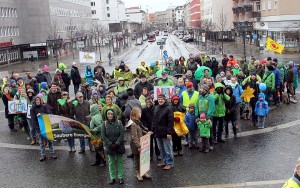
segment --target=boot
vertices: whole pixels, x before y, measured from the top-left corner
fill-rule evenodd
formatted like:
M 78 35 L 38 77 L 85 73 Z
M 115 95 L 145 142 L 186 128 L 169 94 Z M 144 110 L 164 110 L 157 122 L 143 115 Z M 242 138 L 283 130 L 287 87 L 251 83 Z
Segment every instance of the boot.
M 47 159 L 46 156 L 42 155 L 44 156 L 41 156 L 39 160 L 41 161 L 39 162 L 42 162 L 46 160 Z
M 36 143 L 35 138 L 32 138 L 32 140 L 31 145 L 35 145 Z

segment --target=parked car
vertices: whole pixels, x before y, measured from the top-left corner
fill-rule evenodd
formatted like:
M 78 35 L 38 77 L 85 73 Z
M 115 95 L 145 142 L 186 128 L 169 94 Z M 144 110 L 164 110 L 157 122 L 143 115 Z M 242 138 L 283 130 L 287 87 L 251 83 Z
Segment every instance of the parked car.
M 179 34 L 178 37 L 179 39 L 183 39 L 184 35 L 183 37 L 183 34 Z
M 161 39 L 160 38 L 157 42 L 157 45 L 165 45 L 165 41 Z
M 186 37 L 188 38 L 184 38 L 184 42 L 189 43 L 190 42 L 194 42 L 194 38 L 192 37 Z
M 143 42 L 142 38 L 138 38 L 136 42 L 136 45 L 142 45 L 143 43 Z

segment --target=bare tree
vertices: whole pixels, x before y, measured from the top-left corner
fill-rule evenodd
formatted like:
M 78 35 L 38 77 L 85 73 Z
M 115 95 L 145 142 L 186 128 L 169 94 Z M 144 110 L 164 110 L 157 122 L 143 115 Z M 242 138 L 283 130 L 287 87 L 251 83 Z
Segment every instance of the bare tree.
M 227 16 L 228 15 L 224 14 L 223 8 L 222 6 L 222 11 L 219 16 L 218 19 L 217 23 L 216 24 L 217 29 L 221 32 L 221 36 L 222 42 L 221 40 L 222 46 L 221 54 L 222 53 L 223 55 L 223 49 L 224 45 L 223 47 L 224 43 L 223 45 L 224 39 L 224 30 L 227 24 Z M 218 37 L 219 39 L 219 34 Z
M 51 40 L 57 39 L 59 36 L 59 30 L 58 25 L 56 21 L 52 21 L 50 27 L 48 31 L 48 39 Z
M 291 24 L 292 25 L 287 26 L 284 33 L 285 37 L 285 46 L 287 46 L 286 41 L 286 39 L 289 39 L 294 40 L 297 46 L 297 48 L 300 48 L 300 22 L 295 22 Z
M 71 17 L 68 22 L 67 31 L 67 35 L 69 36 L 66 36 L 70 39 L 71 43 L 71 47 L 72 51 L 73 59 L 75 58 L 74 55 L 74 41 L 77 29 L 76 25 L 74 25 L 74 23 Z
M 108 27 L 106 27 L 100 23 L 96 22 L 92 24 L 91 33 L 92 37 L 96 44 L 96 49 L 99 44 L 99 49 L 100 59 L 101 61 L 101 45 L 103 45 L 104 39 L 108 37 L 109 36 L 109 32 L 107 28 Z

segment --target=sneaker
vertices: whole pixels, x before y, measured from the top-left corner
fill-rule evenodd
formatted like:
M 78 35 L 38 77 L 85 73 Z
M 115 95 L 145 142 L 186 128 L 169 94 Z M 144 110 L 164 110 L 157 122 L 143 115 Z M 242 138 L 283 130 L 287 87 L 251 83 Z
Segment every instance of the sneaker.
M 84 154 L 85 152 L 85 150 L 81 150 L 80 149 L 79 154 Z
M 131 154 L 126 157 L 128 158 L 134 158 L 134 156 L 135 155 Z
M 178 156 L 178 152 L 176 151 L 172 152 L 175 154 L 173 154 L 176 158 Z
M 172 167 L 173 166 L 167 165 L 162 169 L 166 170 L 170 170 Z
M 99 165 L 101 167 L 105 167 L 106 166 L 106 162 L 104 162 Z
M 95 152 L 95 148 L 93 147 L 91 147 L 90 150 L 91 152 Z
M 109 181 L 108 184 L 112 184 L 111 185 L 115 183 L 116 181 L 117 180 L 113 179 Z
M 39 160 L 41 161 L 39 162 L 42 162 L 46 160 L 47 159 L 46 156 L 41 156 Z
M 95 163 L 90 166 L 99 166 L 101 164 L 97 162 L 95 162 Z
M 225 140 L 221 138 L 221 139 L 218 140 L 219 143 L 225 143 L 226 141 Z
M 32 139 L 31 145 L 35 145 L 36 144 L 35 139 Z
M 119 184 L 124 184 L 124 179 L 122 178 L 119 179 Z
M 189 144 L 188 148 L 190 149 L 194 149 L 193 148 L 192 144 Z
M 188 147 L 189 145 L 189 143 L 184 144 L 185 147 Z
M 152 179 L 152 178 L 147 172 L 146 174 L 142 176 L 147 179 Z
M 56 155 L 52 155 L 51 158 L 52 159 L 57 159 L 57 156 Z
M 167 165 L 165 165 L 161 163 L 157 164 L 157 167 L 162 168 L 163 168 Z
M 159 154 L 157 157 L 157 160 L 161 160 L 161 158 Z
M 213 144 L 217 145 L 219 143 L 216 139 L 215 141 L 214 139 Z
M 211 151 L 213 151 L 213 146 L 210 146 L 209 149 Z

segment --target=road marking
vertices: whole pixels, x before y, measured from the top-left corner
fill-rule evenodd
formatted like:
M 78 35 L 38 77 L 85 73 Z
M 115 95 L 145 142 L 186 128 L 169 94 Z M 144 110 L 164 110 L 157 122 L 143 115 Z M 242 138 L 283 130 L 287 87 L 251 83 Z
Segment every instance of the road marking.
M 264 187 L 269 185 L 273 185 L 272 187 L 274 188 L 274 185 L 281 185 L 277 187 L 281 187 L 287 180 L 272 180 L 268 181 L 264 181 L 250 182 L 239 183 L 225 184 L 207 185 L 201 186 L 197 186 L 181 187 L 182 188 L 226 188 L 243 187 L 260 187 L 264 186 Z
M 0 113 L 6 112 L 5 111 L 5 110 L 1 110 Z

